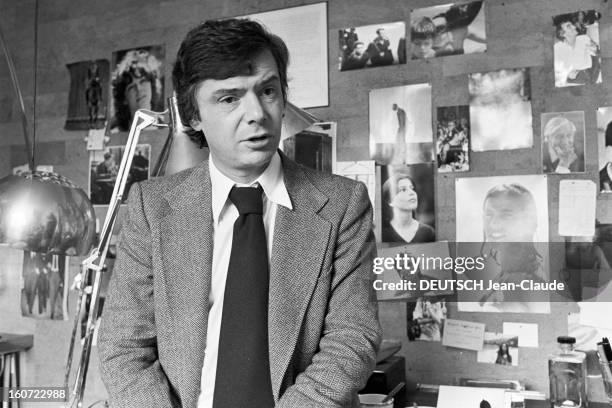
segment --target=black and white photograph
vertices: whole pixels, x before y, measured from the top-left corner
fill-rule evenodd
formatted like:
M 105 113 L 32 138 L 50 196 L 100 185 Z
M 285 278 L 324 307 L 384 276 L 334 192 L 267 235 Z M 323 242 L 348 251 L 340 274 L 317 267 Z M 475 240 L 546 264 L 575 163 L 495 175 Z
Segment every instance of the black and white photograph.
M 405 26 L 405 22 L 393 22 L 357 27 L 351 27 L 339 30 L 340 71 L 344 71 L 372 67 L 385 66 L 397 64 L 404 64 L 406 61 Z
M 64 256 L 25 251 L 23 258 L 22 276 L 21 307 L 22 316 L 52 320 L 68 320 L 67 307 L 67 298 L 68 290 L 67 281 L 68 277 L 67 270 L 68 258 Z
M 437 107 L 437 123 L 436 144 L 438 169 L 438 173 L 459 172 L 470 171 L 470 135 L 469 106 L 465 105 L 459 106 Z
M 544 173 L 564 173 L 585 172 L 585 160 L 584 156 L 585 148 L 585 120 L 583 111 L 574 111 L 570 112 L 541 113 L 542 164 Z
M 414 302 L 407 302 L 407 329 L 408 339 L 412 341 L 416 340 L 441 342 L 443 332 L 444 322 L 447 316 L 446 300 L 442 297 L 420 297 Z
M 411 30 L 409 50 L 412 59 L 427 59 L 436 57 L 486 52 L 487 46 L 485 15 L 485 9 L 483 1 L 476 1 L 467 3 L 453 3 L 411 10 Z
M 435 241 L 435 215 L 434 192 L 434 163 L 423 163 L 406 166 L 385 166 L 381 167 L 382 197 L 382 229 L 381 236 L 382 242 L 397 243 L 410 243 L 431 242 Z
M 67 64 L 70 75 L 70 87 L 68 105 L 68 111 L 65 126 L 65 130 L 74 130 L 97 129 L 104 127 L 107 116 L 109 88 L 110 66 L 109 61 L 105 59 L 99 59 L 97 60 L 84 61 Z
M 395 165 L 425 163 L 433 161 L 432 105 L 432 84 L 425 83 L 371 90 L 369 94 L 370 158 L 374 160 L 381 165 Z
M 597 112 L 598 146 L 599 155 L 598 159 L 599 179 L 599 191 L 602 193 L 612 193 L 612 107 L 600 107 Z
M 596 219 L 595 234 L 591 236 L 578 236 L 566 237 L 565 250 L 565 258 L 566 268 L 569 279 L 569 289 L 573 300 L 580 301 L 592 301 L 606 289 L 612 283 L 612 246 L 612 223 L 605 223 Z M 612 299 L 608 293 L 608 298 L 598 298 L 598 300 L 610 301 Z
M 555 39 L 554 46 L 554 63 L 555 87 L 564 87 L 600 83 L 602 82 L 601 58 L 599 35 L 599 21 L 602 15 L 594 10 L 581 10 L 575 12 L 558 15 L 553 17 L 553 22 Z
M 485 363 L 501 365 L 518 366 L 519 360 L 518 336 L 514 335 L 505 335 L 501 333 L 489 332 L 484 332 L 484 340 L 483 349 L 477 352 L 477 361 L 481 363 Z
M 470 115 L 472 151 L 506 150 L 533 147 L 532 112 L 529 68 L 520 68 L 518 69 L 506 69 L 490 72 L 469 74 Z
M 396 246 L 382 246 L 377 253 L 380 258 L 397 258 L 397 256 L 408 259 L 441 259 L 444 263 L 426 262 L 419 263 L 415 270 L 408 270 L 396 266 L 382 265 L 376 273 L 376 279 L 381 281 L 381 285 L 386 285 L 386 288 L 377 290 L 377 301 L 389 301 L 414 302 L 420 298 L 428 298 L 443 297 L 447 295 L 452 295 L 456 292 L 450 288 L 429 288 L 409 290 L 402 286 L 407 282 L 413 282 L 418 286 L 420 281 L 441 281 L 453 279 L 453 270 L 445 267 L 445 263 L 452 259 L 450 256 L 449 245 L 448 241 L 437 241 L 439 242 L 413 243 Z
M 92 151 L 90 155 L 90 168 L 89 191 L 92 204 L 97 205 L 108 205 L 111 199 L 119 168 L 123 154 L 125 150 L 125 146 L 109 146 L 103 150 L 97 151 Z M 131 185 L 135 182 L 143 181 L 148 179 L 150 174 L 150 145 L 146 144 L 140 144 L 136 146 L 134 155 L 123 195 L 122 203 L 126 203 Z
M 483 257 L 485 266 L 482 270 L 474 269 L 466 272 L 461 278 L 500 282 L 513 282 L 528 279 L 538 282 L 544 282 L 549 278 L 548 239 L 548 208 L 547 175 L 521 175 L 519 176 L 504 176 L 461 178 L 455 179 L 457 256 Z M 464 311 L 549 313 L 550 307 L 546 298 L 533 299 L 528 291 L 506 291 L 488 290 L 485 286 L 484 290 L 464 291 L 458 292 L 459 310 Z
M 164 110 L 164 76 L 165 48 L 160 45 L 142 47 L 119 51 L 113 53 L 112 64 L 111 88 L 112 94 L 112 116 L 110 126 L 111 131 L 128 131 L 137 109 L 145 109 L 160 112 Z

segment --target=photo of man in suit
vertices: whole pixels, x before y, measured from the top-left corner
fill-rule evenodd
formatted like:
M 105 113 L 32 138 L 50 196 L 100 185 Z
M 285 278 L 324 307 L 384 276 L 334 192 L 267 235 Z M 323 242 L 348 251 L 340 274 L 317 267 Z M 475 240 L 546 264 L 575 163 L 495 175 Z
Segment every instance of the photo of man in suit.
M 113 407 L 192 407 L 205 408 L 278 407 L 359 407 L 357 393 L 369 378 L 381 338 L 375 300 L 370 288 L 371 264 L 375 251 L 370 203 L 364 183 L 298 166 L 277 150 L 287 97 L 288 50 L 282 40 L 255 22 L 243 18 L 205 22 L 190 31 L 180 46 L 173 72 L 173 81 L 182 119 L 192 130 L 190 136 L 198 145 L 204 137 L 210 149 L 209 158 L 193 168 L 167 177 L 133 184 L 98 340 L 102 374 Z

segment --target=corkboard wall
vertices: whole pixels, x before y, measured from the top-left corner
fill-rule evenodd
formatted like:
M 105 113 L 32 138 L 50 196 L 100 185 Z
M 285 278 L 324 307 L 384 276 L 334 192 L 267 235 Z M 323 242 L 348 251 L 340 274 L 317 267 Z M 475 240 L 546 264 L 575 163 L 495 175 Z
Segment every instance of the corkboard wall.
M 612 23 L 612 12 L 605 0 L 485 0 L 488 49 L 486 53 L 408 62 L 408 64 L 344 72 L 338 72 L 337 33 L 341 28 L 397 21 L 409 22 L 410 9 L 448 3 L 444 0 L 329 0 L 328 7 L 329 106 L 309 110 L 318 118 L 338 121 L 338 160 L 368 160 L 368 90 L 429 81 L 433 87 L 433 107 L 468 103 L 467 73 L 518 67 L 531 67 L 534 149 L 473 153 L 472 170 L 462 176 L 541 174 L 540 112 L 585 110 L 587 173 L 568 177 L 597 181 L 596 107 L 612 105 Z M 65 131 L 63 127 L 68 109 L 69 77 L 66 64 L 86 60 L 111 57 L 112 51 L 151 44 L 165 44 L 167 61 L 172 61 L 181 39 L 192 26 L 204 19 L 240 15 L 305 4 L 313 1 L 285 0 L 250 1 L 244 0 L 218 1 L 84 0 L 39 0 L 38 59 L 36 66 L 36 127 L 38 163 L 55 165 L 55 170 L 86 188 L 88 181 L 88 154 L 85 149 L 85 131 Z M 410 378 L 427 383 L 451 383 L 465 376 L 521 379 L 532 388 L 547 392 L 546 355 L 554 349 L 554 338 L 567 331 L 566 314 L 575 307 L 570 304 L 553 304 L 551 315 L 486 314 L 460 313 L 451 305 L 450 317 L 485 322 L 489 331 L 501 331 L 503 321 L 530 322 L 539 324 L 540 349 L 521 349 L 519 368 L 477 364 L 475 353 L 446 348 L 437 343 L 409 343 L 406 339 L 406 312 L 403 304 L 382 304 L 380 310 L 386 337 L 402 338 Z M 4 247 L 0 252 L 0 331 L 35 334 L 35 347 L 25 355 L 24 383 L 36 385 L 59 384 L 71 327 L 71 322 L 49 322 L 20 318 L 19 309 L 21 255 Z M 600 29 L 604 84 L 567 89 L 554 89 L 552 16 L 581 9 L 597 9 L 604 15 Z M 0 20 L 16 63 L 29 112 L 33 111 L 34 79 L 34 0 L 0 0 Z M 8 174 L 12 166 L 24 161 L 17 105 L 12 95 L 6 66 L 0 62 L 0 175 Z M 436 175 L 436 220 L 438 239 L 453 240 L 455 235 L 455 213 L 454 174 Z M 559 176 L 551 175 L 549 179 L 550 240 L 554 242 L 563 241 L 557 232 L 558 194 Z M 87 399 L 90 403 L 105 396 L 94 357 Z M 153 145 L 152 164 L 157 159 L 165 131 L 143 133 L 142 142 Z M 599 201 L 598 214 L 612 222 L 612 196 Z M 553 254 L 553 269 L 562 268 L 562 254 Z M 171 91 L 170 67 L 166 64 L 166 95 Z M 113 136 L 112 144 L 125 143 L 125 135 Z M 72 259 L 72 274 L 77 271 L 78 259 Z

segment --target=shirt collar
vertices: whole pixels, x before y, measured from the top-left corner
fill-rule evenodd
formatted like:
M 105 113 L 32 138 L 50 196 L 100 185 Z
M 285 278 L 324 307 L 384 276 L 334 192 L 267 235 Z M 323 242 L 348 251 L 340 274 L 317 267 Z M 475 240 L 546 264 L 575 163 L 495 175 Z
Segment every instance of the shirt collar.
M 276 151 L 269 164 L 262 174 L 250 185 L 257 183 L 261 186 L 267 199 L 273 203 L 284 206 L 289 209 L 293 209 L 289 195 L 284 182 L 283 170 L 279 154 Z M 233 185 L 246 186 L 235 182 L 221 172 L 214 163 L 212 155 L 209 156 L 209 168 L 212 191 L 212 203 L 213 219 L 216 224 L 228 198 L 229 193 Z

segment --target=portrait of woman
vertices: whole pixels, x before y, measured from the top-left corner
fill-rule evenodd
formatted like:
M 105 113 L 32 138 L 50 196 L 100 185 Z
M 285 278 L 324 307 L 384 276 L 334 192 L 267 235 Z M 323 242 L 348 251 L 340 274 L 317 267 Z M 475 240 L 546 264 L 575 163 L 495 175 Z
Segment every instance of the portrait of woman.
M 114 114 L 111 121 L 111 130 L 128 131 L 137 109 L 144 109 L 156 111 L 162 111 L 164 106 L 163 95 L 164 82 L 163 67 L 164 50 L 162 46 L 150 46 L 140 48 L 115 52 L 113 56 L 114 66 L 111 83 L 112 87 L 113 104 Z
M 382 191 L 383 203 L 382 242 L 409 243 L 431 242 L 435 241 L 435 236 L 433 210 L 433 163 L 394 167 L 385 166 L 388 177 L 383 184 Z
M 520 290 L 506 290 L 486 289 L 490 284 L 519 283 L 525 279 L 535 282 L 542 282 L 548 279 L 548 223 L 547 206 L 538 204 L 547 202 L 547 191 L 546 176 L 512 176 L 465 178 L 456 181 L 457 203 L 457 240 L 460 244 L 457 249 L 457 256 L 483 257 L 485 261 L 485 269 L 468 271 L 466 279 L 482 279 L 486 281 L 484 290 L 459 293 L 461 311 L 512 312 L 547 313 L 550 309 L 548 298 L 535 292 Z M 465 244 L 471 242 L 476 244 Z
M 509 349 L 508 344 L 504 342 L 500 344 L 498 349 L 497 356 L 495 363 L 495 364 L 504 365 L 512 365 L 512 357 L 509 352 Z

